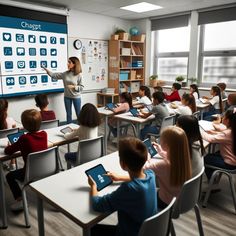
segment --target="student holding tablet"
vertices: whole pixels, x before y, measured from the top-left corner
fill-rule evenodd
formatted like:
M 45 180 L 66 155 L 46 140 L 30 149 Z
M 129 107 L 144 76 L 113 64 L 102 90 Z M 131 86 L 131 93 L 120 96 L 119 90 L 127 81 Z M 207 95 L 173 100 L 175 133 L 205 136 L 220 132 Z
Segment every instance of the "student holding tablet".
M 129 173 L 123 180 L 128 179 L 130 180 L 127 182 L 123 182 L 117 190 L 111 193 L 100 197 L 98 194 L 96 182 L 89 175 L 88 181 L 91 188 L 90 192 L 93 210 L 101 212 L 111 212 L 118 211 L 118 225 L 104 225 L 98 224 L 91 229 L 91 236 L 97 235 L 122 236 L 126 235 L 131 236 L 137 236 L 140 228 L 144 220 L 152 216 L 157 213 L 156 187 L 155 178 L 155 174 L 150 170 L 143 171 L 143 166 L 147 159 L 147 150 L 144 144 L 137 138 L 130 137 L 119 140 L 119 155 L 121 168 Z M 114 175 L 108 173 L 107 175 L 111 177 L 115 181 Z

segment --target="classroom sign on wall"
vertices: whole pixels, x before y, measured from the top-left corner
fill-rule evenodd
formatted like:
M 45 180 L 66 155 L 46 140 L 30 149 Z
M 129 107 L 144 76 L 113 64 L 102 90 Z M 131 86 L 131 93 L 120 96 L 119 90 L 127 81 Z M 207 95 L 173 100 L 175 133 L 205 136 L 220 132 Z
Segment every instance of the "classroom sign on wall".
M 64 72 L 67 68 L 67 24 L 62 24 L 54 23 L 32 20 L 16 18 L 12 17 L 0 16 L 0 61 L 1 65 L 0 72 L 0 96 L 6 97 L 30 94 L 48 92 L 54 92 L 63 91 L 63 85 L 62 81 L 55 81 L 48 76 L 42 68 L 42 66 L 46 67 L 53 72 Z

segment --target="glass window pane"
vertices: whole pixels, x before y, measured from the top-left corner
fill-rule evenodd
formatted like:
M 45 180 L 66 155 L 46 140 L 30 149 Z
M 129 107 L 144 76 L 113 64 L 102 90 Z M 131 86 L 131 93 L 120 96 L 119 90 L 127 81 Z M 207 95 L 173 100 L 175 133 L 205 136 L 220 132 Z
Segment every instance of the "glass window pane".
M 202 81 L 205 82 L 209 83 L 214 83 L 223 82 L 236 84 L 236 57 L 204 57 L 203 62 L 203 77 Z
M 208 51 L 227 50 L 236 50 L 236 21 L 231 21 L 227 22 L 223 22 L 211 24 L 206 24 L 205 27 L 205 36 L 204 47 L 204 51 Z
M 158 52 L 187 52 L 189 51 L 190 35 L 190 27 L 182 27 L 178 28 L 168 29 L 158 31 Z
M 175 81 L 175 78 L 180 75 L 187 77 L 187 72 L 188 58 L 183 57 L 179 58 L 177 57 L 175 58 L 158 58 L 158 78 L 162 80 L 173 81 Z

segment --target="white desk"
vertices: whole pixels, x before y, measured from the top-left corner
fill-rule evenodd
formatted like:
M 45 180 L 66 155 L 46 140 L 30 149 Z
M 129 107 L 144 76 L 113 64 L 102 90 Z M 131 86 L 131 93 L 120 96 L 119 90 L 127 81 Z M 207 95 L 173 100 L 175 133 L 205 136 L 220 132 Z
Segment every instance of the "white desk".
M 125 173 L 121 168 L 119 164 L 118 151 L 108 155 L 90 162 L 84 164 L 71 169 L 38 181 L 30 184 L 30 188 L 37 194 L 38 204 L 38 218 L 39 236 L 45 236 L 44 229 L 43 204 L 43 200 L 56 208 L 74 222 L 83 228 L 83 236 L 87 235 L 86 236 L 90 235 L 90 228 L 105 218 L 108 214 L 101 213 L 93 211 L 91 207 L 90 196 L 90 189 L 85 171 L 86 170 L 98 164 L 103 164 L 106 170 L 119 173 L 121 174 Z M 111 192 L 115 190 L 120 184 L 112 184 L 99 192 L 99 195 L 103 195 Z

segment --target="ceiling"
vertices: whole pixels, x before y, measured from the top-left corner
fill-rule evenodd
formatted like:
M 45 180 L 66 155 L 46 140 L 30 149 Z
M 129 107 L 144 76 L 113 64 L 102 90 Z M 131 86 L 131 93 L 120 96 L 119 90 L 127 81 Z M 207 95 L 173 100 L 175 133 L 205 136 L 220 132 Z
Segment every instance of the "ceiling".
M 228 4 L 232 3 L 236 3 L 236 0 L 9 0 L 7 1 L 2 1 L 10 4 L 10 2 L 19 2 L 19 7 L 22 2 L 27 3 L 43 6 L 61 8 L 66 8 L 76 10 L 108 16 L 117 17 L 123 19 L 132 20 L 150 17 L 163 15 L 203 8 Z M 143 13 L 132 13 L 132 12 L 120 9 L 120 7 L 141 2 L 144 1 L 164 7 L 161 9 Z

